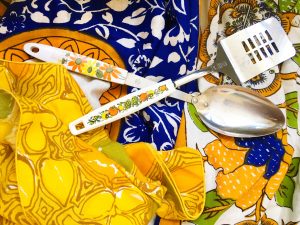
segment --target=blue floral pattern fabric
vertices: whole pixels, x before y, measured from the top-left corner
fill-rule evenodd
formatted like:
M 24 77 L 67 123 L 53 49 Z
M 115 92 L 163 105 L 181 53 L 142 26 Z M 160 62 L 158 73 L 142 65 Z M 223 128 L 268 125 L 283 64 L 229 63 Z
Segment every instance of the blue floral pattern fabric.
M 273 175 L 277 173 L 280 167 L 281 162 L 285 153 L 284 145 L 283 147 L 281 140 L 277 139 L 274 135 L 269 135 L 259 138 L 236 138 L 236 142 L 239 146 L 251 149 L 247 153 L 245 159 L 245 165 L 252 165 L 257 167 L 266 165 L 266 170 L 264 176 L 266 179 L 270 179 Z
M 174 0 L 170 1 L 156 0 L 137 1 L 121 0 L 100 1 L 94 0 L 37 0 L 31 1 L 19 0 L 12 3 L 0 21 L 0 42 L 19 33 L 48 28 L 59 28 L 78 31 L 106 41 L 119 53 L 125 64 L 127 70 L 141 76 L 151 78 L 159 81 L 170 78 L 174 80 L 179 77 L 195 69 L 197 60 L 199 28 L 199 1 Z M 150 142 L 158 149 L 165 150 L 172 149 L 175 143 L 178 130 L 181 119 L 184 103 L 168 98 L 125 119 L 120 130 L 118 141 L 122 143 L 143 142 Z M 182 87 L 184 91 L 189 92 L 195 91 L 197 86 L 195 81 Z M 129 92 L 136 90 L 128 87 Z

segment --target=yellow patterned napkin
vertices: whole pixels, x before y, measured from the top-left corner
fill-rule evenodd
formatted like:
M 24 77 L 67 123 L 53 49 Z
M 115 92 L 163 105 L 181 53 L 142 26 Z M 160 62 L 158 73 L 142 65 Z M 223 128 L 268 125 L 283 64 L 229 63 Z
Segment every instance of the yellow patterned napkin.
M 189 220 L 198 218 L 203 209 L 204 198 L 204 172 L 202 158 L 197 150 L 186 148 L 180 148 L 165 152 L 156 152 L 149 144 L 143 143 L 132 144 L 124 146 L 109 139 L 106 130 L 101 128 L 77 137 L 70 134 L 67 123 L 92 110 L 87 100 L 74 80 L 62 66 L 48 63 L 21 63 L 1 61 L 0 70 L 0 180 L 1 184 L 0 201 L 0 224 L 56 224 L 72 225 L 87 224 L 135 225 L 147 224 L 155 213 L 166 219 L 177 220 Z

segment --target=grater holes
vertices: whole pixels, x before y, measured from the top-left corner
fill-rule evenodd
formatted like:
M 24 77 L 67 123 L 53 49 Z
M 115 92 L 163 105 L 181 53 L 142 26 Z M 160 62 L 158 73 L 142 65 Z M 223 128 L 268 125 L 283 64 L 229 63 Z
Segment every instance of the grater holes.
M 268 31 L 266 29 L 265 32 L 267 36 L 269 41 L 273 40 L 272 39 L 272 38 Z
M 274 54 L 270 46 L 271 45 L 266 45 L 266 47 L 268 51 L 270 54 L 271 55 L 273 55 Z
M 253 55 L 251 54 L 253 53 L 249 53 L 248 55 L 250 59 L 253 64 L 256 64 L 256 61 Z
M 254 36 L 253 36 L 255 41 L 258 46 L 262 45 L 261 44 L 261 43 L 255 34 Z
M 268 56 L 263 46 L 262 48 L 261 46 L 260 50 L 266 59 Z
M 247 39 L 252 49 L 256 48 L 255 47 L 255 46 L 251 39 L 249 38 Z
M 259 52 L 257 51 L 259 50 L 255 50 L 254 52 L 256 56 L 259 60 L 260 62 L 262 59 L 262 58 Z
M 245 42 L 246 41 L 242 41 L 242 44 L 246 52 L 248 52 L 250 50 L 248 46 Z
M 279 52 L 279 50 L 276 45 L 275 42 L 272 42 L 271 44 L 277 53 Z
M 263 42 L 264 43 L 266 43 L 267 42 L 263 34 L 260 32 L 259 34 L 261 39 Z

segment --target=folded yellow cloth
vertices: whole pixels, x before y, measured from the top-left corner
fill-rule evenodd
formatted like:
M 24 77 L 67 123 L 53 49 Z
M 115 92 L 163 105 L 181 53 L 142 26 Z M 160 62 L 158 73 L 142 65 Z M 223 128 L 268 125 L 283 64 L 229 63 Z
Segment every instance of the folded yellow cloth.
M 124 145 L 111 141 L 105 129 L 101 128 L 79 136 L 74 136 L 69 132 L 68 123 L 91 110 L 87 100 L 74 80 L 62 66 L 48 63 L 21 63 L 0 61 L 0 179 L 1 185 L 0 198 L 0 224 L 52 224 L 59 225 L 100 224 L 123 225 L 138 225 L 147 224 L 156 213 L 165 219 L 178 220 L 189 220 L 198 218 L 203 209 L 205 197 L 204 192 L 204 172 L 201 154 L 196 150 L 188 148 L 180 148 L 165 152 L 156 152 L 150 144 L 142 143 Z

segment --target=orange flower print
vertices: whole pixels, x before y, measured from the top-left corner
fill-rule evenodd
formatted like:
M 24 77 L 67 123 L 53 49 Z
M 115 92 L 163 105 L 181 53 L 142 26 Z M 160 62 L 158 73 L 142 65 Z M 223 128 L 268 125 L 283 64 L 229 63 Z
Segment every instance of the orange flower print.
M 118 79 L 119 79 L 119 76 L 121 73 L 116 67 L 108 64 L 105 64 L 99 67 L 99 68 L 103 73 L 103 78 L 106 80 L 111 81 L 112 77 Z
M 139 96 L 141 101 L 143 102 L 147 100 L 148 100 L 148 94 L 147 93 L 143 93 Z
M 256 204 L 259 199 L 265 194 L 271 199 L 279 187 L 287 171 L 292 159 L 293 148 L 287 143 L 287 130 L 283 130 L 274 135 L 270 135 L 257 138 L 237 138 L 227 137 L 220 135 L 218 139 L 208 144 L 204 149 L 204 150 L 207 155 L 209 164 L 210 164 L 216 169 L 221 169 L 218 173 L 216 178 L 217 188 L 217 193 L 223 198 L 236 200 L 236 206 L 244 210 L 247 209 Z
M 68 62 L 68 66 L 71 67 L 72 72 L 73 71 L 77 71 L 81 73 L 82 72 L 82 68 L 87 61 L 87 59 L 86 58 L 76 54 L 72 55 L 69 58 L 70 61 Z
M 114 107 L 110 107 L 109 110 L 109 114 L 112 116 L 114 116 L 118 114 L 119 110 L 116 106 L 112 106 Z

